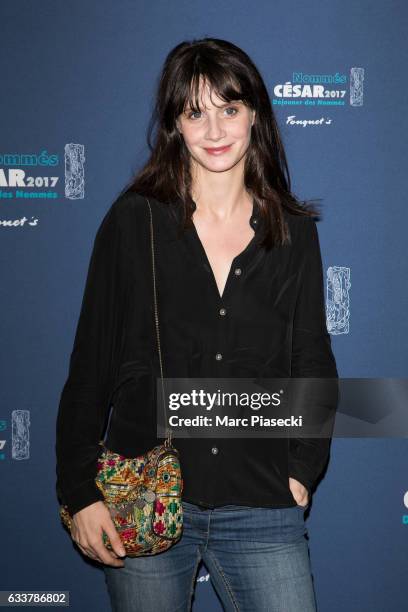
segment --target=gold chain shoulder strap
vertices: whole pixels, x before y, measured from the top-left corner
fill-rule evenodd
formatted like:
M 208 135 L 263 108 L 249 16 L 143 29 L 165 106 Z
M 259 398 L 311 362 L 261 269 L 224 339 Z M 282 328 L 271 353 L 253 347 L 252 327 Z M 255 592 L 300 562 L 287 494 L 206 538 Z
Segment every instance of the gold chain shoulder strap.
M 162 394 L 164 414 L 164 423 L 166 424 L 166 407 L 164 386 L 162 358 L 161 351 L 159 329 L 157 294 L 156 286 L 155 263 L 154 238 L 153 223 L 153 217 L 149 199 L 146 197 L 147 202 L 149 207 L 150 219 L 151 250 L 152 254 L 152 271 L 153 279 L 154 301 L 155 322 L 156 328 L 157 344 L 160 364 L 161 380 Z M 171 430 L 166 426 L 167 436 L 164 443 L 165 446 L 171 446 Z

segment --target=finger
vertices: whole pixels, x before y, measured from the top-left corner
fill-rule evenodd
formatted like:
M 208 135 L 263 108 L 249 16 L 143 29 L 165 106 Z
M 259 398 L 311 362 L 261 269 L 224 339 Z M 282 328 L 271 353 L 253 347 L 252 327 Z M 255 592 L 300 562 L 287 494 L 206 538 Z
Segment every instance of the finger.
M 88 541 L 83 540 L 81 541 L 78 536 L 78 539 L 74 538 L 73 538 L 75 542 L 84 554 L 89 557 L 101 563 L 103 563 L 104 562 L 97 551 L 94 548 Z
M 304 507 L 306 507 L 307 506 L 309 502 L 308 497 L 308 495 L 305 496 L 307 497 L 302 497 L 302 503 L 298 504 Z
M 90 549 L 88 549 L 80 544 L 78 542 L 77 544 L 78 546 L 83 553 L 84 554 L 89 557 L 96 561 L 99 561 L 99 559 L 94 555 Z
M 307 505 L 309 500 L 308 497 L 309 497 L 307 491 L 306 494 L 300 494 L 296 492 L 296 494 L 292 492 L 292 494 L 298 506 L 305 506 Z
M 118 557 L 122 557 L 126 555 L 126 551 L 123 544 L 121 540 L 118 532 L 112 520 L 107 520 L 102 526 L 109 539 L 112 546 L 114 552 Z
M 94 554 L 98 556 L 102 563 L 119 567 L 124 567 L 124 561 L 116 557 L 115 553 L 108 550 L 104 544 L 101 537 L 94 541 L 89 543 L 89 545 Z
M 291 492 L 293 496 L 296 500 L 304 500 L 308 499 L 309 493 L 308 495 L 308 491 L 306 488 L 302 487 L 301 489 L 296 488 L 296 489 L 291 490 Z

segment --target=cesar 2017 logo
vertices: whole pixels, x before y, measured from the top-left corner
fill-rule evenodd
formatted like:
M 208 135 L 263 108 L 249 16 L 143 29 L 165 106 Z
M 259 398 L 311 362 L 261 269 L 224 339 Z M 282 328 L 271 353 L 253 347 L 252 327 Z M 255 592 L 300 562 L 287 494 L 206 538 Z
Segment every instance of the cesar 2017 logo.
M 29 459 L 30 441 L 30 411 L 26 410 L 13 410 L 11 414 L 11 458 L 17 460 Z M 5 456 L 4 449 L 6 445 L 6 440 L 0 438 L 0 460 L 4 460 Z M 7 420 L 0 420 L 0 433 L 7 429 Z
M 408 509 L 408 492 L 407 490 L 404 496 L 403 501 L 403 502 L 406 508 Z M 402 522 L 404 525 L 408 525 L 408 514 L 404 514 L 402 517 Z

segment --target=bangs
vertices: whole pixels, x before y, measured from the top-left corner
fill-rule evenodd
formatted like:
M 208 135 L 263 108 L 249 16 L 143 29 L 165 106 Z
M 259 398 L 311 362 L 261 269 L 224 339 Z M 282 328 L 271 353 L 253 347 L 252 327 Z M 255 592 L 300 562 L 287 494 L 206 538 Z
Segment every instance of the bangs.
M 189 80 L 187 80 L 179 86 L 177 101 L 175 105 L 176 116 L 188 110 L 195 112 L 202 112 L 202 102 L 200 96 L 200 85 L 202 80 L 204 87 L 209 87 L 211 103 L 218 107 L 213 98 L 214 94 L 227 103 L 240 100 L 245 104 L 250 104 L 250 100 L 248 94 L 243 89 L 238 81 L 231 72 L 219 68 L 212 71 L 194 71 Z

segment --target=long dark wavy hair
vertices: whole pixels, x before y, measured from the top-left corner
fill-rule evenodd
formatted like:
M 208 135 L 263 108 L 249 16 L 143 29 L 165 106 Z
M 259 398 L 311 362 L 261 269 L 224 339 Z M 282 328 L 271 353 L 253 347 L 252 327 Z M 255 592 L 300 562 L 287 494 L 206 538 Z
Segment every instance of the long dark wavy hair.
M 153 197 L 163 202 L 181 202 L 183 219 L 181 230 L 191 224 L 191 217 L 195 208 L 191 193 L 190 154 L 176 125 L 176 119 L 188 106 L 196 112 L 200 112 L 199 93 L 200 76 L 226 102 L 241 100 L 256 112 L 244 166 L 244 185 L 259 206 L 264 228 L 262 242 L 266 248 L 291 242 L 284 216 L 284 209 L 292 214 L 319 217 L 318 208 L 310 201 L 301 201 L 292 193 L 287 158 L 267 90 L 259 71 L 246 53 L 234 44 L 225 40 L 213 38 L 204 38 L 180 43 L 170 51 L 165 61 L 158 84 L 154 109 L 148 127 L 147 142 L 151 153 L 148 161 L 126 186 L 122 192 L 135 191 L 140 194 Z

